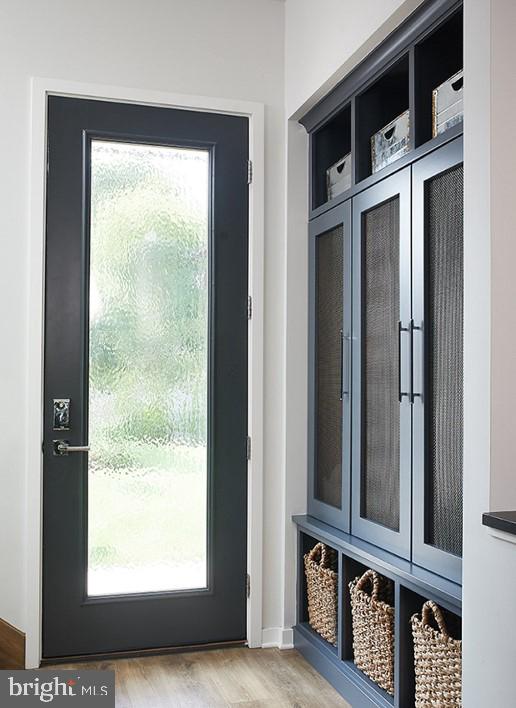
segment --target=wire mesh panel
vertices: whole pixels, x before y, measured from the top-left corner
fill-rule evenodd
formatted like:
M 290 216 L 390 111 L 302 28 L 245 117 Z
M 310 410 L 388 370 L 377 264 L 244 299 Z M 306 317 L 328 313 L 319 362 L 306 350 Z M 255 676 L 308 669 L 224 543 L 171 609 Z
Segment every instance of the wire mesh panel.
M 395 197 L 363 214 L 362 239 L 362 428 L 361 504 L 361 516 L 394 530 L 399 531 L 400 469 L 400 426 L 398 369 L 399 365 L 398 339 L 399 303 L 399 198 Z
M 427 342 L 427 444 L 426 474 L 428 495 L 427 514 L 427 543 L 455 555 L 462 554 L 463 445 L 463 166 L 460 165 L 427 181 L 425 185 L 426 296 Z
M 326 504 L 340 508 L 342 503 L 342 403 L 341 399 L 343 302 L 343 229 L 342 225 L 317 237 L 316 244 L 316 454 L 315 477 L 315 497 Z

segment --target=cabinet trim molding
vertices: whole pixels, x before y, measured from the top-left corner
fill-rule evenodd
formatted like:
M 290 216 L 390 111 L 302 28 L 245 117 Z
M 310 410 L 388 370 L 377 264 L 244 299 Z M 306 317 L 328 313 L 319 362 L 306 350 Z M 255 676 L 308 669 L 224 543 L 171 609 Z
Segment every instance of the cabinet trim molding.
M 433 2 L 425 2 L 410 15 L 396 30 L 371 52 L 327 95 L 301 118 L 299 122 L 303 125 L 308 132 L 312 132 L 328 119 L 346 103 L 350 101 L 352 95 L 363 88 L 389 65 L 396 61 L 403 52 L 407 51 L 414 42 L 433 28 L 435 24 L 440 24 L 447 15 L 453 13 L 462 6 L 462 1 L 452 0 L 433 0 Z

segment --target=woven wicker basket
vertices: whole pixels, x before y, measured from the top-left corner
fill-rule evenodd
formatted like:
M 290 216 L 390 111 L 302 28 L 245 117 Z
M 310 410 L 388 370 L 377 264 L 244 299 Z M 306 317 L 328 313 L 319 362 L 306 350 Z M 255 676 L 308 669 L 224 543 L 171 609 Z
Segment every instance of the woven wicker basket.
M 379 686 L 390 694 L 394 696 L 394 609 L 392 605 L 392 583 L 372 570 L 367 570 L 362 576 L 357 578 L 349 584 L 351 600 L 354 661 L 356 666 L 360 669 Z M 365 589 L 369 582 L 372 587 L 371 595 Z
M 448 633 L 443 615 L 439 607 L 433 601 L 426 601 L 422 608 L 421 619 L 416 613 L 411 619 L 414 647 L 415 679 L 415 708 L 428 708 L 432 707 L 447 708 L 455 708 L 462 706 L 461 693 L 461 671 L 462 641 L 451 637 Z M 438 631 L 430 625 L 432 613 L 438 627 Z
M 309 625 L 326 640 L 333 645 L 337 644 L 338 575 L 336 571 L 337 559 L 336 552 L 323 544 L 319 543 L 304 556 L 304 561 L 307 590 Z

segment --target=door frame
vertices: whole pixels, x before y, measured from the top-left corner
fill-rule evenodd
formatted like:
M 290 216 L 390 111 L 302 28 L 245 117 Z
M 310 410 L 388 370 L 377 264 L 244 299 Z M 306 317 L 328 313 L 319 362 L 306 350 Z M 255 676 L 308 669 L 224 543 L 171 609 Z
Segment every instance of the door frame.
M 249 193 L 249 261 L 248 265 L 249 291 L 253 300 L 252 317 L 249 321 L 248 358 L 248 433 L 252 440 L 252 456 L 248 462 L 247 565 L 252 581 L 252 590 L 247 602 L 247 641 L 250 647 L 262 646 L 262 542 L 263 520 L 263 374 L 264 282 L 264 107 L 263 103 L 137 89 L 33 77 L 31 83 L 31 125 L 29 239 L 28 351 L 27 358 L 28 382 L 26 396 L 26 406 L 28 414 L 26 487 L 27 541 L 26 571 L 26 668 L 39 668 L 42 654 L 42 490 L 43 465 L 42 446 L 43 433 L 44 273 L 46 202 L 47 130 L 47 97 L 52 95 L 144 105 L 243 116 L 249 118 L 249 157 L 254 167 Z

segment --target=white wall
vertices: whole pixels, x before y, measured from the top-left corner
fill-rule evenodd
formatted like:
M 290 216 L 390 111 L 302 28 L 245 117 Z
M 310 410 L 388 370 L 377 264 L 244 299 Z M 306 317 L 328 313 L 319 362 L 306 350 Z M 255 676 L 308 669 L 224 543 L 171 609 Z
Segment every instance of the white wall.
M 285 62 L 286 112 L 289 117 L 301 115 L 334 86 L 417 7 L 422 0 L 321 0 L 286 0 L 285 26 L 286 30 Z
M 516 509 L 516 476 L 515 472 L 516 448 L 514 405 L 516 398 L 516 319 L 514 266 L 516 262 L 516 242 L 514 224 L 514 196 L 516 189 L 514 170 L 516 163 L 516 142 L 506 139 L 513 129 L 513 118 L 516 113 L 516 92 L 514 84 L 514 65 L 516 58 L 514 39 L 516 32 L 516 5 L 508 0 L 494 0 L 492 4 L 491 39 L 491 229 L 492 301 L 491 305 L 492 349 L 491 484 L 491 509 Z
M 463 676 L 465 708 L 508 707 L 516 704 L 515 588 L 516 584 L 516 545 L 493 537 L 481 523 L 481 514 L 491 508 L 516 508 L 516 490 L 514 480 L 515 442 L 513 397 L 516 385 L 515 354 L 514 303 L 516 299 L 514 221 L 514 198 L 516 179 L 513 167 L 516 149 L 508 138 L 513 129 L 513 112 L 516 108 L 516 91 L 514 82 L 516 10 L 513 0 L 466 0 L 465 7 L 465 226 L 465 458 L 463 617 Z
M 307 318 L 308 304 L 308 249 L 306 215 L 308 200 L 308 137 L 303 127 L 298 122 L 288 121 L 286 128 L 287 167 L 286 272 L 286 316 L 287 336 L 285 342 L 286 399 L 285 416 L 285 480 L 283 505 L 285 516 L 285 542 L 283 564 L 284 582 L 282 604 L 284 626 L 288 628 L 295 624 L 295 600 L 297 571 L 296 562 L 297 531 L 291 520 L 293 514 L 306 513 L 307 497 L 307 408 L 308 322 Z
M 89 0 L 88 4 L 74 0 L 5 0 L 0 3 L 0 54 L 2 101 L 0 132 L 2 167 L 0 171 L 0 303 L 2 323 L 0 437 L 0 616 L 25 631 L 27 592 L 25 577 L 26 534 L 26 460 L 24 448 L 27 344 L 28 241 L 30 101 L 30 76 L 41 76 L 85 82 L 257 101 L 266 104 L 265 327 L 265 563 L 264 626 L 280 626 L 282 574 L 278 559 L 278 540 L 283 535 L 282 518 L 277 512 L 277 499 L 282 497 L 283 455 L 282 432 L 283 409 L 284 291 L 284 215 L 283 3 L 273 0 L 147 0 Z

